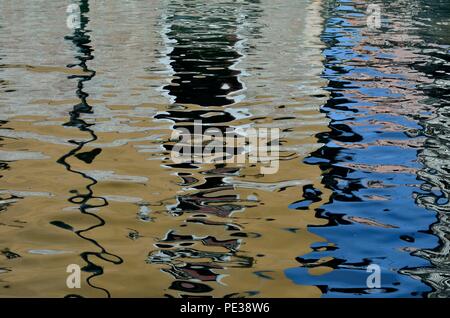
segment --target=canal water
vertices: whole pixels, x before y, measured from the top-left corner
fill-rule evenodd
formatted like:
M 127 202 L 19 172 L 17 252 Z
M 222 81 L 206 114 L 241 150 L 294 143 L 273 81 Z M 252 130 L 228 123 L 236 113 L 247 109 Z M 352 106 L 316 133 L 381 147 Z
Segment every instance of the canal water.
M 449 148 L 450 0 L 377 1 L 339 0 L 233 0 L 191 1 L 185 0 L 115 1 L 0 0 L 0 296 L 15 297 L 446 297 L 450 296 L 449 186 L 450 152 Z M 176 163 L 172 157 L 175 130 L 197 131 L 202 135 L 207 128 L 240 133 L 248 129 L 279 129 L 279 165 L 276 174 L 261 174 L 262 162 L 226 163 L 204 162 Z M 67 288 L 68 267 L 81 267 L 81 288 Z M 380 285 L 369 286 L 370 268 L 380 275 Z M 381 19 L 374 25 L 369 18 L 375 11 Z M 74 13 L 80 25 L 67 24 Z

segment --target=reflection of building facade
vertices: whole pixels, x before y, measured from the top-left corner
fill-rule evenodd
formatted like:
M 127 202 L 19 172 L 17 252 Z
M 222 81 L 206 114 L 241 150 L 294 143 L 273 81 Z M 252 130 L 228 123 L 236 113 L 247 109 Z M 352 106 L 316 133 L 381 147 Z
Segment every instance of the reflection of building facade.
M 8 92 L 1 95 L 2 149 L 29 157 L 8 161 L 8 169 L 1 171 L 9 188 L 1 196 L 8 201 L 0 215 L 1 223 L 0 246 L 7 256 L 0 255 L 0 283 L 4 296 L 26 296 L 47 295 L 58 297 L 68 295 L 66 264 L 87 265 L 80 256 L 87 257 L 91 265 L 82 272 L 82 287 L 76 294 L 88 297 L 105 295 L 103 288 L 113 297 L 172 296 L 320 296 L 319 288 L 297 285 L 285 277 L 284 269 L 297 265 L 296 257 L 309 251 L 311 243 L 321 239 L 306 230 L 307 225 L 320 223 L 312 212 L 329 194 L 320 184 L 320 168 L 301 164 L 305 155 L 318 147 L 314 134 L 327 129 L 327 121 L 318 109 L 324 98 L 319 35 L 321 28 L 320 1 L 209 1 L 197 6 L 195 1 L 89 1 L 89 10 L 82 13 L 90 21 L 79 41 L 90 40 L 89 49 L 63 38 L 73 32 L 66 28 L 66 5 L 59 1 L 53 6 L 43 5 L 44 0 L 1 2 L 0 23 L 8 36 L 8 46 L 0 46 L 2 79 L 7 82 Z M 171 133 L 175 127 L 191 127 L 193 120 L 199 118 L 207 125 L 220 128 L 277 127 L 282 129 L 280 173 L 261 176 L 259 164 L 177 166 L 170 161 Z M 86 141 L 78 156 L 65 156 L 74 174 L 56 162 L 65 154 L 74 154 L 75 142 Z M 288 208 L 302 198 L 304 190 L 312 201 L 311 209 L 297 210 Z M 81 98 L 89 94 L 88 104 L 83 106 L 75 92 L 77 79 L 89 79 L 82 82 Z M 77 55 L 86 59 L 87 69 L 78 63 Z M 96 227 L 95 214 L 106 223 Z M 190 30 L 182 26 L 190 19 L 194 21 Z M 80 213 L 80 205 L 94 216 Z M 91 240 L 82 239 L 75 233 L 88 229 L 80 234 Z M 98 138 L 92 141 L 90 132 L 79 127 L 88 129 Z M 116 255 L 124 260 L 118 266 Z M 71 119 L 71 111 L 73 125 L 63 125 Z M 11 19 L 21 23 L 3 23 Z M 183 16 L 183 10 L 193 17 Z M 96 70 L 94 78 L 89 70 Z
M 326 13 L 327 21 L 323 37 L 327 44 L 325 77 L 329 80 L 330 99 L 323 108 L 332 120 L 330 124 L 331 132 L 320 134 L 319 139 L 326 145 L 314 153 L 306 162 L 322 167 L 324 183 L 333 191 L 330 202 L 317 209 L 317 216 L 329 221 L 325 227 L 309 227 L 312 232 L 330 240 L 329 244 L 319 245 L 313 252 L 298 259 L 303 268 L 289 270 L 287 274 L 299 283 L 319 286 L 328 297 L 339 296 L 392 297 L 396 296 L 411 297 L 426 295 L 430 289 L 421 282 L 403 274 L 414 272 L 407 268 L 425 266 L 421 275 L 419 269 L 416 277 L 436 278 L 441 271 L 434 268 L 426 269 L 429 257 L 421 258 L 416 256 L 430 255 L 434 253 L 416 251 L 426 246 L 432 247 L 434 238 L 426 229 L 427 225 L 433 223 L 434 216 L 414 202 L 418 189 L 416 172 L 420 177 L 422 171 L 417 161 L 418 149 L 428 147 L 421 133 L 421 122 L 434 109 L 425 102 L 426 96 L 415 88 L 429 85 L 431 81 L 424 70 L 418 71 L 422 62 L 430 59 L 430 55 L 424 53 L 419 47 L 428 45 L 417 31 L 416 23 L 429 23 L 430 19 L 423 14 L 424 1 L 380 1 L 384 18 L 381 30 L 371 30 L 367 27 L 365 15 L 356 13 L 364 13 L 367 7 L 367 1 L 338 1 L 330 4 Z M 366 285 L 366 269 L 371 263 L 381 266 L 382 284 L 381 289 L 371 290 Z M 307 271 L 329 268 L 320 276 L 307 275 Z M 443 275 L 438 277 L 439 283 L 427 282 L 431 286 L 439 284 L 442 290 Z M 443 9 L 433 8 L 439 13 Z
M 311 215 L 304 218 L 290 211 L 285 200 L 295 198 L 305 184 L 311 182 L 318 184 L 313 169 L 301 169 L 297 161 L 304 153 L 295 153 L 305 146 L 305 152 L 315 145 L 303 145 L 298 141 L 312 135 L 309 129 L 317 129 L 322 123 L 319 116 L 313 117 L 320 106 L 304 95 L 320 91 L 322 81 L 312 82 L 303 90 L 299 88 L 300 76 L 293 69 L 300 68 L 308 69 L 303 75 L 316 80 L 321 71 L 319 43 L 302 42 L 300 32 L 310 22 L 309 32 L 320 32 L 319 6 L 316 1 L 308 7 L 310 16 L 298 16 L 299 10 L 304 9 L 307 3 L 271 6 L 262 2 L 244 2 L 237 4 L 225 4 L 215 1 L 205 4 L 174 1 L 168 6 L 163 19 L 169 60 L 165 59 L 173 78 L 164 88 L 174 105 L 154 117 L 174 122 L 174 128 L 185 128 L 193 132 L 193 120 L 202 120 L 204 129 L 214 127 L 222 130 L 253 125 L 261 127 L 276 127 L 285 126 L 281 173 L 274 176 L 257 175 L 257 166 L 233 164 L 171 164 L 169 160 L 163 163 L 177 171 L 182 189 L 175 202 L 169 202 L 166 210 L 175 218 L 171 229 L 155 243 L 156 249 L 150 252 L 147 263 L 162 266 L 162 270 L 174 278 L 166 295 L 177 296 L 201 295 L 228 296 L 299 296 L 318 292 L 308 287 L 295 286 L 284 277 L 283 269 L 294 263 L 299 251 L 309 245 L 303 241 L 298 248 L 295 239 L 314 241 L 307 233 L 303 233 L 304 223 L 316 222 Z M 303 44 L 308 54 L 309 66 L 304 66 L 301 62 Z M 312 116 L 312 125 L 297 124 L 302 116 Z M 292 49 L 286 57 L 275 56 L 283 48 Z M 299 29 L 289 32 L 292 21 Z M 172 143 L 165 143 L 166 150 L 171 150 Z M 303 170 L 300 178 L 293 170 Z M 265 97 L 260 97 L 271 93 L 275 98 Z M 264 17 L 267 29 L 261 26 Z M 254 123 L 253 117 L 259 117 L 258 123 Z M 280 120 L 276 122 L 277 113 Z

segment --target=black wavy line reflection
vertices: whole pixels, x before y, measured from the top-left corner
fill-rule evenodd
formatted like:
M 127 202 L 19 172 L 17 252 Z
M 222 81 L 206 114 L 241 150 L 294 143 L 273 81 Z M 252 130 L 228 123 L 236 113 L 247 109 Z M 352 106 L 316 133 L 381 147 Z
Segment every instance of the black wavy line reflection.
M 87 284 L 93 288 L 103 291 L 109 297 L 111 296 L 109 291 L 105 288 L 94 285 L 91 281 L 94 277 L 104 274 L 103 268 L 92 261 L 89 257 L 94 257 L 115 264 L 121 264 L 124 260 L 117 255 L 108 252 L 100 243 L 84 234 L 94 229 L 105 225 L 105 221 L 101 217 L 94 213 L 87 211 L 90 209 L 103 207 L 108 205 L 108 201 L 104 198 L 95 196 L 92 188 L 98 181 L 92 177 L 84 173 L 73 169 L 67 161 L 71 156 L 90 164 L 95 158 L 95 156 L 90 156 L 85 152 L 80 152 L 86 145 L 96 140 L 97 137 L 93 130 L 89 128 L 93 125 L 88 123 L 81 118 L 82 114 L 93 114 L 93 108 L 88 104 L 87 99 L 89 94 L 83 91 L 84 83 L 91 80 L 97 73 L 93 70 L 88 68 L 87 61 L 92 60 L 94 57 L 89 34 L 90 30 L 86 29 L 89 19 L 86 15 L 89 11 L 89 0 L 80 0 L 80 28 L 75 29 L 72 35 L 65 37 L 65 40 L 71 41 L 76 47 L 79 54 L 74 57 L 80 61 L 78 63 L 66 65 L 70 68 L 78 66 L 84 73 L 80 75 L 70 75 L 68 79 L 78 79 L 76 94 L 80 100 L 79 104 L 74 105 L 73 110 L 69 112 L 70 118 L 63 126 L 72 127 L 76 127 L 81 131 L 86 132 L 90 135 L 90 139 L 83 141 L 69 140 L 69 142 L 77 146 L 56 161 L 65 167 L 67 171 L 77 174 L 90 181 L 86 186 L 87 193 L 84 194 L 75 189 L 69 191 L 75 195 L 68 199 L 69 202 L 79 205 L 79 209 L 82 214 L 89 215 L 96 219 L 98 223 L 88 227 L 88 228 L 75 231 L 75 234 L 81 238 L 91 243 L 96 247 L 100 249 L 100 252 L 86 251 L 80 254 L 81 258 L 88 264 L 81 269 L 86 272 L 93 273 L 86 280 Z M 99 199 L 102 203 L 94 204 L 88 202 Z M 94 149 L 96 155 L 101 152 L 101 149 Z M 78 297 L 80 296 L 71 294 L 65 297 Z

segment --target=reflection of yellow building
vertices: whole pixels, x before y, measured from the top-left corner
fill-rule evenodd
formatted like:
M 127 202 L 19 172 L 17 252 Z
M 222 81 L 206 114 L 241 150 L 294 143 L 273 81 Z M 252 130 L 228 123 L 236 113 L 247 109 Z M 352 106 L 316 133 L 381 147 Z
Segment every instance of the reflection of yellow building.
M 138 2 L 126 7 L 103 6 L 97 1 L 92 3 L 88 14 L 95 60 L 88 61 L 89 67 L 97 71 L 97 76 L 85 84 L 94 113 L 82 117 L 91 123 L 98 139 L 88 144 L 84 151 L 101 148 L 101 153 L 90 165 L 71 156 L 69 162 L 73 170 L 84 172 L 98 181 L 92 188 L 95 196 L 105 198 L 109 206 L 90 210 L 104 219 L 105 224 L 84 234 L 125 260 L 118 266 L 95 257 L 90 261 L 104 268 L 103 275 L 93 278 L 92 283 L 108 290 L 113 297 L 155 297 L 167 295 L 195 294 L 172 289 L 175 276 L 178 281 L 201 283 L 213 289 L 197 295 L 275 297 L 320 296 L 318 288 L 295 285 L 284 276 L 284 269 L 296 266 L 296 257 L 309 251 L 310 244 L 322 239 L 307 232 L 308 224 L 323 224 L 314 215 L 314 210 L 327 200 L 330 192 L 321 185 L 320 168 L 301 163 L 306 155 L 319 147 L 314 134 L 327 130 L 327 121 L 318 110 L 326 93 L 320 88 L 326 84 L 319 78 L 322 71 L 320 1 L 263 1 L 231 11 L 237 18 L 256 6 L 258 16 L 236 28 L 236 49 L 242 56 L 233 67 L 241 72 L 239 79 L 245 86 L 235 104 L 208 108 L 243 115 L 226 125 L 234 127 L 279 127 L 282 141 L 280 168 L 278 174 L 259 176 L 259 165 L 228 165 L 238 168 L 238 174 L 206 164 L 195 170 L 170 167 L 170 153 L 162 148 L 168 143 L 172 130 L 168 121 L 151 119 L 154 115 L 170 109 L 160 88 L 164 81 L 170 82 L 174 76 L 164 56 L 170 49 L 171 42 L 163 45 L 168 26 L 164 24 L 166 0 L 150 5 Z M 20 71 L 19 85 L 40 80 L 48 86 L 57 85 L 55 97 L 45 95 L 45 90 L 36 89 L 23 103 L 23 107 L 9 108 L 5 113 L 9 122 L 0 127 L 0 135 L 11 138 L 2 140 L 2 150 L 43 154 L 34 159 L 9 162 L 11 169 L 4 171 L 1 198 L 10 202 L 5 211 L 0 212 L 0 249 L 8 248 L 22 257 L 13 259 L 0 258 L 0 288 L 0 296 L 62 296 L 73 293 L 85 296 L 105 296 L 102 292 L 84 284 L 77 291 L 66 289 L 66 266 L 73 263 L 84 265 L 78 254 L 87 251 L 98 251 L 96 247 L 78 237 L 70 230 L 49 224 L 56 220 L 79 230 L 98 223 L 94 217 L 80 214 L 77 205 L 68 202 L 72 190 L 83 192 L 89 180 L 66 170 L 55 161 L 74 147 L 67 140 L 90 138 L 75 128 L 61 127 L 77 100 L 73 98 L 76 82 L 66 79 L 72 52 L 65 47 L 65 58 L 39 66 L 56 66 L 38 72 L 25 67 L 8 68 L 8 76 Z M 322 192 L 321 201 L 313 203 L 308 210 L 288 210 L 289 204 L 302 198 L 302 187 L 309 183 Z M 1 63 L 25 66 L 28 55 L 7 57 Z M 47 47 L 68 45 L 62 38 L 69 32 L 62 29 Z M 214 177 L 223 180 L 224 184 L 203 189 L 193 189 Z M 22 41 L 30 46 L 31 30 L 24 28 Z M 178 216 L 175 208 L 182 203 L 190 207 Z M 175 251 L 179 254 L 168 258 L 160 251 Z M 185 104 L 187 112 L 205 108 Z M 259 32 L 258 37 L 252 37 L 252 32 Z M 128 20 L 119 19 L 124 14 Z

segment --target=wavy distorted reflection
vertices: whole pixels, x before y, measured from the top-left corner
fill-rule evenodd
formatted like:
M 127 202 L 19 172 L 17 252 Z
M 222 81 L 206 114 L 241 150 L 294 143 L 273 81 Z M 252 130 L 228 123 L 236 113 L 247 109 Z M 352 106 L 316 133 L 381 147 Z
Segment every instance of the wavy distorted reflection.
M 439 244 L 433 248 L 412 250 L 412 254 L 424 258 L 430 262 L 429 266 L 404 269 L 400 272 L 422 280 L 434 289 L 428 293 L 428 297 L 446 298 L 450 297 L 450 264 L 449 260 L 450 248 L 449 230 L 450 226 L 449 214 L 450 208 L 449 200 L 450 196 L 447 178 L 449 171 L 449 152 L 450 122 L 448 117 L 450 106 L 449 89 L 448 84 L 450 80 L 450 56 L 447 31 L 444 23 L 440 23 L 429 29 L 421 35 L 428 43 L 434 43 L 433 48 L 421 42 L 420 48 L 425 51 L 429 59 L 423 63 L 413 63 L 411 67 L 433 78 L 433 82 L 418 86 L 425 96 L 424 102 L 434 108 L 431 118 L 424 118 L 420 123 L 422 127 L 421 133 L 425 138 L 424 147 L 419 153 L 418 158 L 423 166 L 417 173 L 419 179 L 423 182 L 420 187 L 420 191 L 415 192 L 415 200 L 418 205 L 436 213 L 437 221 L 430 225 L 429 231 L 439 238 Z M 446 4 L 441 2 L 424 5 L 421 1 L 421 8 L 416 15 L 425 20 L 432 11 L 436 21 L 444 22 L 448 19 L 444 9 Z
M 87 62 L 94 58 L 89 32 L 91 32 L 87 27 L 89 20 L 89 0 L 80 0 L 79 6 L 80 10 L 80 28 L 76 28 L 71 36 L 65 36 L 65 39 L 72 42 L 77 51 L 75 58 L 80 62 L 72 64 L 66 66 L 72 68 L 78 67 L 83 71 L 83 75 L 70 75 L 69 78 L 77 80 L 77 86 L 76 95 L 80 101 L 78 104 L 74 105 L 70 115 L 69 121 L 63 124 L 65 127 L 75 127 L 89 135 L 89 139 L 85 140 L 70 140 L 69 142 L 75 145 L 73 149 L 58 159 L 58 163 L 64 165 L 67 171 L 79 175 L 88 182 L 84 189 L 73 189 L 69 192 L 73 195 L 67 200 L 71 203 L 76 205 L 82 214 L 91 216 L 97 222 L 84 229 L 76 230 L 73 232 L 81 238 L 91 243 L 96 248 L 100 251 L 86 251 L 79 254 L 86 264 L 81 269 L 90 274 L 86 280 L 89 286 L 96 289 L 101 290 L 109 297 L 111 293 L 106 289 L 96 285 L 92 281 L 95 277 L 103 274 L 103 268 L 98 262 L 99 260 L 113 263 L 114 264 L 121 264 L 123 261 L 120 257 L 107 251 L 101 244 L 89 236 L 88 232 L 105 225 L 104 219 L 97 214 L 93 209 L 99 209 L 108 205 L 108 201 L 103 197 L 99 197 L 94 194 L 93 187 L 97 184 L 97 180 L 83 172 L 72 168 L 69 159 L 73 157 L 87 164 L 92 163 L 101 152 L 101 148 L 95 148 L 89 151 L 83 150 L 92 142 L 98 139 L 91 127 L 93 124 L 89 123 L 82 119 L 82 114 L 93 114 L 93 108 L 87 101 L 89 94 L 84 91 L 85 84 L 95 76 L 96 72 L 88 67 Z M 63 224 L 56 220 L 49 223 L 58 226 Z M 73 297 L 79 295 L 69 295 L 66 297 Z
M 413 7 L 400 1 L 379 1 L 386 21 L 381 30 L 372 30 L 367 27 L 365 14 L 366 4 L 361 1 L 329 2 L 326 27 L 322 36 L 327 45 L 324 77 L 329 80 L 328 89 L 332 95 L 323 109 L 332 121 L 330 125 L 331 131 L 317 136 L 326 145 L 307 158 L 306 163 L 320 166 L 323 171 L 323 183 L 333 191 L 330 201 L 317 210 L 317 216 L 329 221 L 325 227 L 309 227 L 314 232 L 326 238 L 328 243 L 314 245 L 314 252 L 297 258 L 302 268 L 288 270 L 288 275 L 299 283 L 313 284 L 321 288 L 326 297 L 391 297 L 395 296 L 408 297 L 426 296 L 430 289 L 424 283 L 402 274 L 410 272 L 408 268 L 427 266 L 429 258 L 420 258 L 420 253 L 415 251 L 435 245 L 435 238 L 426 227 L 434 222 L 434 216 L 422 208 L 423 204 L 416 205 L 413 198 L 424 196 L 416 192 L 424 186 L 419 184 L 416 173 L 422 174 L 421 165 L 424 159 L 417 160 L 419 149 L 428 145 L 421 131 L 421 121 L 429 118 L 432 108 L 425 100 L 426 96 L 415 88 L 430 84 L 428 73 L 415 67 L 430 60 L 429 50 L 431 45 L 423 40 L 420 33 L 413 26 L 420 23 L 429 23 L 426 17 L 420 17 L 421 8 L 428 6 L 422 1 L 414 1 Z M 366 270 L 371 263 L 381 267 L 381 288 L 370 289 L 366 281 L 369 274 Z M 316 277 L 307 274 L 307 269 L 326 268 L 325 274 Z
M 260 163 L 203 163 L 195 161 L 175 164 L 168 157 L 161 163 L 180 178 L 176 198 L 163 203 L 173 219 L 164 236 L 158 239 L 147 259 L 148 264 L 161 266 L 161 270 L 173 278 L 165 295 L 169 297 L 215 297 L 290 296 L 319 293 L 317 288 L 297 286 L 285 277 L 283 271 L 287 264 L 295 264 L 295 255 L 316 238 L 304 231 L 305 223 L 317 224 L 311 209 L 300 215 L 289 209 L 289 201 L 297 200 L 303 189 L 314 188 L 326 198 L 327 190 L 319 191 L 319 169 L 300 166 L 298 161 L 309 149 L 317 147 L 310 131 L 321 131 L 325 125 L 315 106 L 322 97 L 321 84 L 320 43 L 311 35 L 320 32 L 320 2 L 272 4 L 260 1 L 227 2 L 213 1 L 207 5 L 203 3 L 171 1 L 160 21 L 168 59 L 163 59 L 173 79 L 163 89 L 173 103 L 165 110 L 158 113 L 155 118 L 173 123 L 172 128 L 188 131 L 198 140 L 211 127 L 221 132 L 232 130 L 228 137 L 239 136 L 244 127 L 282 128 L 282 146 L 279 172 L 272 175 L 264 175 L 259 172 Z M 227 149 L 221 156 L 226 158 L 246 151 L 236 146 Z M 288 25 L 297 27 L 306 34 L 301 36 L 295 31 L 278 36 Z M 294 46 L 283 56 L 277 55 L 277 48 L 290 43 Z M 175 141 L 171 140 L 163 144 L 167 154 L 171 151 Z M 270 25 L 264 24 L 263 17 L 272 16 L 278 17 Z M 301 16 L 295 14 L 305 5 L 306 9 Z M 313 206 L 319 205 L 323 198 L 316 198 Z M 201 144 L 198 149 L 204 150 L 207 145 Z M 266 63 L 273 57 L 277 60 Z M 308 46 L 301 52 L 302 45 Z
M 155 116 L 156 119 L 165 119 L 174 122 L 174 129 L 185 128 L 193 134 L 197 127 L 202 134 L 207 128 L 216 128 L 224 132 L 230 126 L 226 125 L 236 118 L 224 108 L 211 110 L 207 107 L 216 106 L 223 106 L 234 103 L 234 99 L 229 95 L 243 89 L 239 77 L 240 71 L 232 67 L 241 56 L 235 48 L 239 39 L 237 32 L 239 7 L 221 7 L 217 4 L 206 5 L 192 2 L 174 2 L 169 3 L 163 22 L 166 30 L 167 43 L 173 43 L 168 56 L 173 76 L 171 83 L 163 87 L 174 100 L 173 106 L 166 111 Z M 224 271 L 228 267 L 252 267 L 253 258 L 238 253 L 242 238 L 247 235 L 240 225 L 228 220 L 232 214 L 245 208 L 245 204 L 234 191 L 233 187 L 225 184 L 223 178 L 230 174 L 238 173 L 239 168 L 217 165 L 207 170 L 200 164 L 193 163 L 175 164 L 168 163 L 169 167 L 176 169 L 182 187 L 188 187 L 189 191 L 176 197 L 177 204 L 167 206 L 168 212 L 177 218 L 185 213 L 192 215 L 182 225 L 182 234 L 172 229 L 154 245 L 159 249 L 149 252 L 148 263 L 166 265 L 162 270 L 173 276 L 174 280 L 169 288 L 182 296 L 211 292 L 215 287 L 211 283 L 220 284 Z M 218 229 L 215 235 L 200 235 L 193 225 L 200 225 Z M 205 106 L 205 109 L 191 109 L 189 105 Z M 172 144 L 165 144 L 166 150 L 171 151 Z M 202 180 L 195 175 L 201 173 Z M 197 119 L 203 123 L 194 123 Z
M 110 296 L 115 297 L 435 297 L 448 296 L 448 153 L 448 0 L 371 1 L 382 7 L 382 29 L 367 28 L 367 0 L 175 0 L 129 1 L 112 0 L 80 1 L 81 28 L 71 32 L 66 27 L 67 3 L 43 0 L 0 0 L 0 234 L 0 295 L 10 297 Z M 200 160 L 176 164 L 170 157 L 179 137 L 170 135 L 178 128 L 194 133 L 197 141 L 211 128 L 243 135 L 247 128 L 279 128 L 280 166 L 275 174 L 261 174 L 261 163 L 207 163 Z M 82 289 L 70 291 L 66 284 L 68 264 L 82 265 Z M 367 288 L 367 265 L 380 265 L 382 288 Z M 221 158 L 248 152 L 248 148 L 233 146 L 217 156 Z M 203 150 L 210 144 L 202 143 L 193 149 Z

